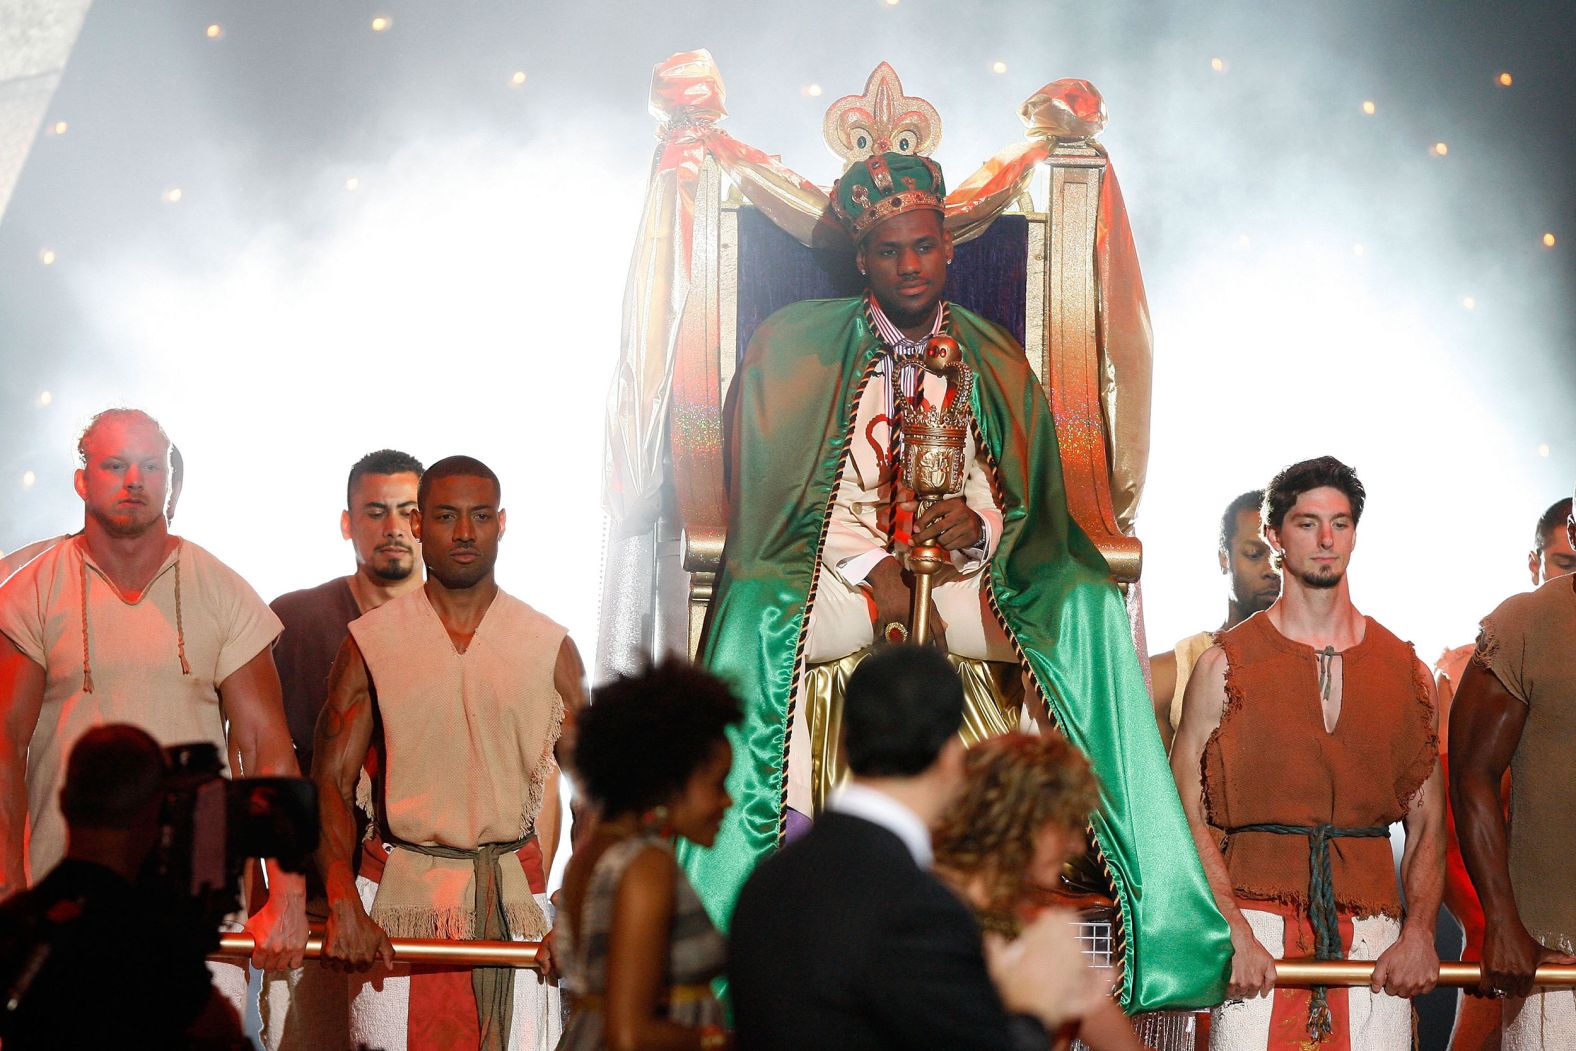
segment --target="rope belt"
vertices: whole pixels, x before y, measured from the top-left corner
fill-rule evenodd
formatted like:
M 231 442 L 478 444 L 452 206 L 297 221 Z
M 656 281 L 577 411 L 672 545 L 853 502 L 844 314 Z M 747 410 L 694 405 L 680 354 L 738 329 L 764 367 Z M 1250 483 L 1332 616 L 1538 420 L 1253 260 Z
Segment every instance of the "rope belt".
M 1243 832 L 1260 832 L 1281 835 L 1300 835 L 1308 838 L 1310 854 L 1309 920 L 1315 934 L 1315 960 L 1330 961 L 1343 959 L 1338 913 L 1336 908 L 1329 840 L 1336 838 L 1389 838 L 1388 826 L 1353 827 L 1346 828 L 1325 824 L 1302 826 L 1272 823 L 1260 823 L 1232 827 L 1225 830 L 1228 836 Z M 1333 1026 L 1327 998 L 1327 986 L 1314 986 L 1310 1004 L 1308 1030 L 1310 1036 L 1316 1043 L 1331 1034 Z
M 509 939 L 501 888 L 502 874 L 499 859 L 517 851 L 537 836 L 533 826 L 523 837 L 511 842 L 486 844 L 475 850 L 418 844 L 389 839 L 393 846 L 431 857 L 472 860 L 474 869 L 475 905 L 472 935 L 474 940 L 496 941 Z M 502 1049 L 508 1042 L 512 1019 L 514 967 L 479 967 L 472 969 L 472 984 L 477 1006 L 480 1041 L 482 1049 Z

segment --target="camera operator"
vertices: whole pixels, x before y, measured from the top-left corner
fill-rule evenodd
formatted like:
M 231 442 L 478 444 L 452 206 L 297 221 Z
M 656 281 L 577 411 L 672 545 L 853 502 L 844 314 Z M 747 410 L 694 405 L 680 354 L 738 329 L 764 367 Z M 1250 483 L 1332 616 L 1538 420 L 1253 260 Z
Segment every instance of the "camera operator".
M 0 1038 L 6 1051 L 45 1047 L 142 1046 L 168 1048 L 247 1048 L 234 1010 L 213 988 L 203 954 L 212 934 L 193 909 L 182 910 L 136 882 L 160 837 L 167 772 L 163 754 L 152 736 L 129 724 L 112 724 L 87 731 L 71 751 L 60 800 L 68 831 L 66 858 L 31 888 L 0 904 Z M 112 969 L 116 980 L 101 980 Z

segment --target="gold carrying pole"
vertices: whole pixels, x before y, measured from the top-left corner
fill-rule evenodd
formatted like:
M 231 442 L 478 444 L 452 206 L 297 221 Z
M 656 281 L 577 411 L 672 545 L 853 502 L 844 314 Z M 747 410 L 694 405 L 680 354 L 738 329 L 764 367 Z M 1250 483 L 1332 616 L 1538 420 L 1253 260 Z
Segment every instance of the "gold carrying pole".
M 941 408 L 920 409 L 917 400 L 923 393 L 916 390 L 916 401 L 905 404 L 901 424 L 903 439 L 902 485 L 913 493 L 917 501 L 915 521 L 938 502 L 962 491 L 966 470 L 964 450 L 971 419 L 972 372 L 962 360 L 960 345 L 951 337 L 939 335 L 931 338 L 922 361 L 925 372 L 948 377 L 947 393 Z M 932 576 L 949 562 L 946 550 L 933 543 L 910 547 L 906 563 L 914 577 L 909 642 L 922 646 L 929 638 Z
M 1374 961 L 1293 961 L 1275 962 L 1277 986 L 1365 986 L 1371 983 Z M 1451 962 L 1440 963 L 1438 985 L 1448 987 L 1475 987 L 1480 979 L 1480 964 L 1473 962 Z M 1541 986 L 1576 986 L 1576 965 L 1545 965 L 1538 968 L 1534 985 Z
M 484 966 L 504 966 L 538 969 L 539 942 L 468 941 L 392 938 L 391 942 L 397 963 Z M 210 954 L 208 959 L 240 962 L 250 958 L 256 945 L 252 935 L 245 932 L 221 934 L 219 950 Z M 307 941 L 304 955 L 306 959 L 322 959 L 324 937 L 321 930 L 314 928 Z

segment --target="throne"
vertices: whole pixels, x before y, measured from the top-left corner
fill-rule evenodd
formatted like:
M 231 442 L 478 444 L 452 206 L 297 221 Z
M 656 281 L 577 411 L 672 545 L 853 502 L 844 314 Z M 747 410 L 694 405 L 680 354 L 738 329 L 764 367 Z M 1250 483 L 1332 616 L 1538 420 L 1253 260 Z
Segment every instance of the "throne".
M 1128 594 L 1134 632 L 1141 632 L 1138 588 L 1143 546 L 1131 531 L 1148 455 L 1150 352 L 1147 308 L 1124 208 L 1105 150 L 1093 139 L 1105 122 L 1103 102 L 1086 81 L 1059 81 L 1037 92 L 1019 111 L 1032 137 L 1003 151 L 968 181 L 983 187 L 947 218 L 958 245 L 945 296 L 1006 328 L 1022 345 L 1052 407 L 1070 512 Z M 616 414 L 632 400 L 616 390 L 609 442 L 611 472 L 642 457 L 618 452 L 638 433 L 652 479 L 614 479 L 608 492 L 614 522 L 604 576 L 599 671 L 620 671 L 636 653 L 696 653 L 723 548 L 728 512 L 724 418 L 735 368 L 756 327 L 776 309 L 805 299 L 855 295 L 863 289 L 846 240 L 824 219 L 810 185 L 762 155 L 729 139 L 724 149 L 710 141 L 695 159 L 689 233 L 688 295 L 671 322 L 671 368 L 646 370 L 671 382 L 666 397 L 647 391 L 648 417 L 640 426 Z M 871 76 L 862 95 L 841 98 L 827 114 L 828 143 L 838 152 L 834 124 L 881 125 L 889 135 L 923 100 L 905 97 L 895 71 L 884 62 Z M 693 126 L 695 105 L 663 110 L 654 84 L 652 109 L 670 117 L 663 134 Z M 647 514 L 625 514 L 629 493 L 644 481 Z M 626 299 L 625 358 L 641 334 Z M 711 60 L 697 51 L 658 66 L 659 79 L 677 63 Z M 657 232 L 648 206 L 647 247 Z M 625 360 L 620 380 L 641 371 Z
M 605 556 L 597 665 L 601 675 L 636 668 L 650 653 L 698 654 L 723 560 L 730 506 L 726 440 L 730 392 L 742 352 L 768 314 L 803 299 L 854 295 L 861 290 L 847 236 L 828 216 L 828 192 L 714 126 L 725 114 L 720 76 L 705 51 L 676 55 L 655 69 L 651 106 L 663 124 L 625 302 L 623 348 L 609 408 L 607 498 L 611 524 Z M 1099 94 L 1084 81 L 1057 81 L 1031 96 L 1019 110 L 1028 138 L 1003 149 L 948 194 L 943 218 L 957 246 L 945 296 L 999 324 L 1019 340 L 1051 409 L 1068 515 L 1104 562 L 1087 570 L 1121 585 L 1123 597 L 1106 588 L 1095 616 L 1107 638 L 1131 631 L 1142 663 L 1138 578 L 1142 548 L 1130 531 L 1147 461 L 1150 360 L 1147 308 L 1121 196 L 1106 153 L 1094 140 L 1106 118 Z M 1059 697 L 1057 726 L 1082 747 L 1099 749 L 1115 790 L 1090 825 L 1094 835 L 1142 845 L 1115 861 L 1106 850 L 1088 870 L 1094 892 L 1111 891 L 1104 915 L 1084 928 L 1092 953 L 1121 966 L 1121 1002 L 1134 1012 L 1209 1001 L 1218 982 L 1217 959 L 1178 983 L 1172 962 L 1159 963 L 1152 978 L 1134 954 L 1137 931 L 1154 946 L 1197 945 L 1200 934 L 1186 917 L 1214 915 L 1201 870 L 1174 855 L 1190 841 L 1176 798 L 1135 799 L 1125 795 L 1139 785 L 1170 788 L 1170 778 L 1136 666 L 1118 657 L 1091 689 L 1111 702 Z M 834 102 L 825 124 L 829 146 L 847 160 L 891 149 L 928 155 L 940 133 L 939 118 L 924 100 L 905 96 L 895 71 L 883 63 L 860 94 Z M 730 844 L 684 860 L 719 920 L 769 832 L 763 811 L 784 834 L 786 792 L 754 785 Z M 1156 912 L 1135 891 L 1147 881 L 1154 900 L 1187 901 L 1187 908 Z M 1051 659 L 1042 655 L 1034 679 L 1042 694 Z M 1169 1031 L 1183 1016 L 1155 1017 Z

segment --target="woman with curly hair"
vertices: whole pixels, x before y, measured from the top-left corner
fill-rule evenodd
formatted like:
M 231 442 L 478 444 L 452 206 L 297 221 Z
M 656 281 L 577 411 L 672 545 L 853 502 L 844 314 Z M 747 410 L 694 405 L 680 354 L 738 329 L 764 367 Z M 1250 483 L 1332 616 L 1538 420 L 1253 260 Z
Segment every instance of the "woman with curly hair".
M 1098 784 L 1086 757 L 1058 734 L 1033 735 L 1014 732 L 981 742 L 966 753 L 964 787 L 933 835 L 934 872 L 966 901 L 984 930 L 1014 939 L 1041 905 L 1047 889 L 1056 887 L 1065 862 L 1085 849 L 1085 829 L 1098 801 Z M 1116 1003 L 1108 998 L 1076 1025 L 1076 1034 L 1058 1033 L 1058 1041 L 1073 1034 L 1098 1051 L 1138 1051 L 1143 1047 Z
M 560 1051 L 670 1051 L 710 1051 L 732 1047 L 709 983 L 724 969 L 726 946 L 673 855 L 674 836 L 710 847 L 731 800 L 724 786 L 733 755 L 724 730 L 741 719 L 740 703 L 719 679 L 681 661 L 671 661 L 632 677 L 621 677 L 596 691 L 592 703 L 580 714 L 573 756 L 579 785 L 597 811 L 595 825 L 567 863 L 556 942 L 572 997 L 572 1016 L 559 1045 Z

